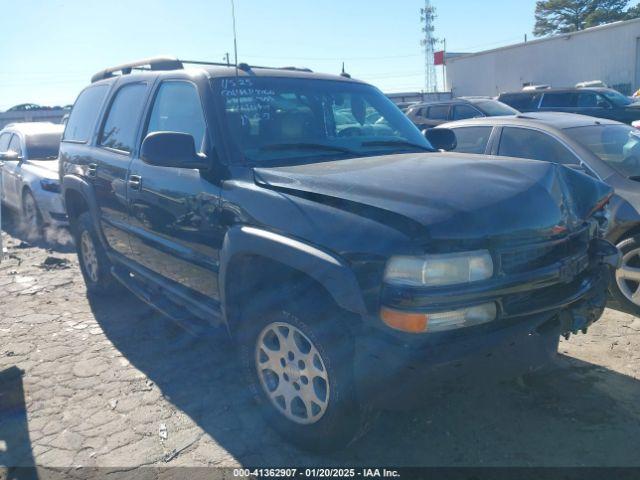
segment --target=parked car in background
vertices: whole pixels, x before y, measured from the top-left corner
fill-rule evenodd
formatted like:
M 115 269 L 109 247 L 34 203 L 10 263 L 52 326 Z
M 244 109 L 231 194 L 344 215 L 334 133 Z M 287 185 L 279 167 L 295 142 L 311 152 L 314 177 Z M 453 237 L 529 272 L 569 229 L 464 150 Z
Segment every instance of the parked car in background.
M 525 158 L 555 162 L 574 168 L 579 168 L 614 187 L 615 195 L 610 204 L 610 224 L 607 238 L 619 247 L 623 254 L 623 264 L 616 272 L 611 285 L 612 295 L 628 308 L 640 314 L 640 131 L 623 123 L 574 114 L 539 112 L 509 117 L 477 119 L 451 123 L 441 126 L 455 131 L 457 143 L 454 151 L 460 152 Z
M 618 250 L 600 237 L 612 189 L 602 182 L 547 162 L 477 158 L 435 151 L 422 133 L 377 88 L 353 79 L 301 70 L 199 63 L 194 69 L 176 59 L 160 58 L 136 62 L 100 71 L 80 94 L 71 113 L 60 149 L 62 188 L 83 276 L 90 295 L 109 295 L 122 285 L 162 312 L 198 332 L 218 325 L 233 339 L 245 376 L 247 391 L 271 425 L 296 445 L 317 449 L 340 448 L 365 429 L 371 414 L 381 407 L 399 408 L 415 401 L 423 386 L 430 392 L 442 381 L 455 385 L 480 377 L 482 381 L 539 367 L 555 355 L 560 335 L 586 330 L 604 311 L 609 265 L 618 263 Z M 504 187 L 493 190 L 487 170 L 497 171 Z
M 567 88 L 563 89 L 550 89 L 504 93 L 499 95 L 498 100 L 522 112 L 531 112 L 540 111 L 573 113 L 614 120 L 629 124 L 636 120 L 640 120 L 640 103 L 635 103 L 628 97 L 615 90 L 606 88 Z
M 450 100 L 426 103 L 422 103 L 412 106 L 406 113 L 410 120 L 421 130 L 431 128 L 446 122 L 471 118 L 492 116 L 513 115 L 518 113 L 518 111 L 496 100 L 486 97 L 462 97 Z
M 0 166 L 2 177 L 1 199 L 3 204 L 19 212 L 24 226 L 30 235 L 39 235 L 44 225 L 65 225 L 67 220 L 60 193 L 60 186 L 58 170 L 58 153 L 64 126 L 45 122 L 13 123 L 0 131 Z

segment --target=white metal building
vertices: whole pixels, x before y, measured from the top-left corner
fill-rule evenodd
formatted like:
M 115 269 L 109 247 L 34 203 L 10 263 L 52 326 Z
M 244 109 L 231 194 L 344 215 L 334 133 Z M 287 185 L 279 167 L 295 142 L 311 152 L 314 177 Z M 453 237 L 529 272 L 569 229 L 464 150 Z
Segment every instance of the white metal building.
M 496 95 L 502 92 L 519 90 L 528 85 L 546 84 L 555 87 L 569 87 L 583 81 L 600 80 L 628 95 L 640 87 L 640 19 L 636 19 L 599 26 L 573 33 L 544 38 L 491 50 L 461 56 L 447 60 L 447 85 L 455 96 Z

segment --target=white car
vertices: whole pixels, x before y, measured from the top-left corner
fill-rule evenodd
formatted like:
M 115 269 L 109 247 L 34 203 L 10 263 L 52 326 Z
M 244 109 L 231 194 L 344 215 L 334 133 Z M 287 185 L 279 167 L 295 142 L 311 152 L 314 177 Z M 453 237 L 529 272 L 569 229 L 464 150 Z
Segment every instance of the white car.
M 39 235 L 45 225 L 58 226 L 67 225 L 67 218 L 60 193 L 58 166 L 58 155 L 60 140 L 65 126 L 42 122 L 17 123 L 6 126 L 0 133 L 0 170 L 1 178 L 0 199 L 4 205 L 19 212 L 25 229 L 31 235 Z

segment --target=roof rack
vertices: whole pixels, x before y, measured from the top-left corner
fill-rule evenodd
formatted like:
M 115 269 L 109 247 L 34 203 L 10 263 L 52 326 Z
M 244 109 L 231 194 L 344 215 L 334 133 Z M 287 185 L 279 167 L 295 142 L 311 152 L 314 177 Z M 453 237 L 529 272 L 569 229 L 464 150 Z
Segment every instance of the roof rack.
M 92 83 L 105 79 L 113 77 L 116 72 L 122 75 L 130 74 L 134 70 L 149 70 L 153 71 L 174 70 L 184 69 L 184 64 L 218 66 L 230 67 L 234 66 L 233 64 L 217 62 L 213 62 L 190 60 L 181 60 L 171 57 L 152 57 L 104 69 L 93 75 L 91 79 Z M 307 68 L 289 67 L 274 67 L 250 65 L 243 63 L 238 63 L 238 69 L 245 71 L 249 71 L 252 69 L 274 69 L 311 72 L 313 71 Z

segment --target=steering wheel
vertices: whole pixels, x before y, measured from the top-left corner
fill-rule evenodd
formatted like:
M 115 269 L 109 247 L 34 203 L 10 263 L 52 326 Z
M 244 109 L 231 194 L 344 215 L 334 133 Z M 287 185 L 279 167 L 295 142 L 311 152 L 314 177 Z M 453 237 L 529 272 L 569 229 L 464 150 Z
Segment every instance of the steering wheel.
M 361 136 L 362 134 L 362 129 L 359 127 L 348 127 L 338 132 L 338 137 L 354 137 Z

